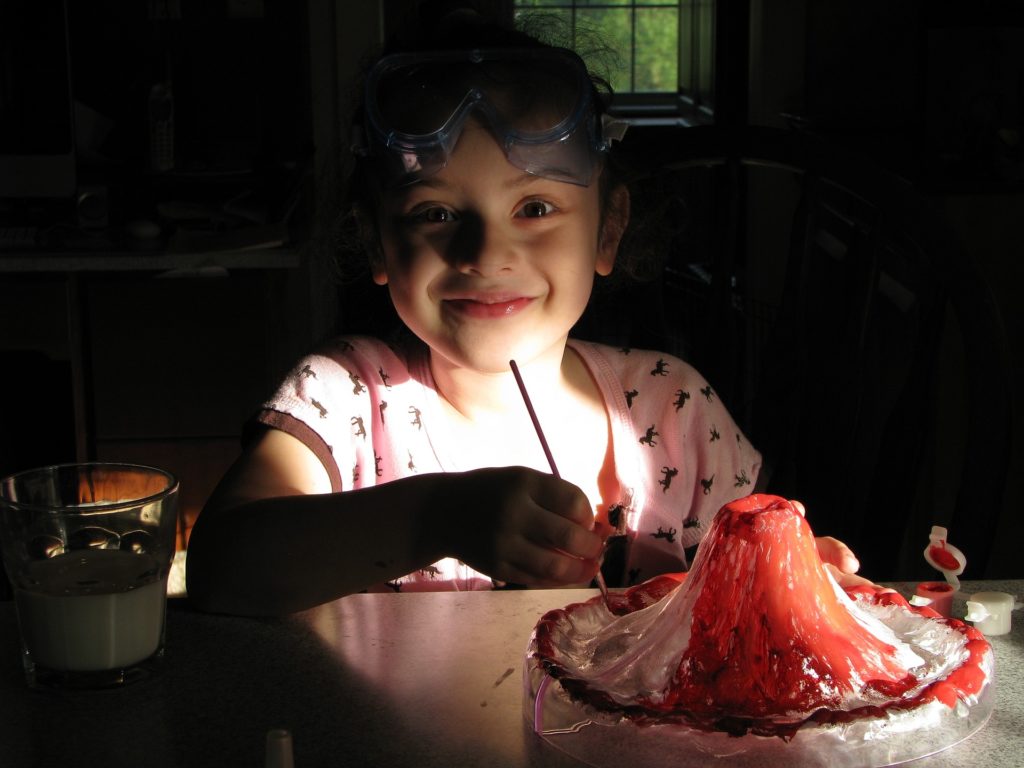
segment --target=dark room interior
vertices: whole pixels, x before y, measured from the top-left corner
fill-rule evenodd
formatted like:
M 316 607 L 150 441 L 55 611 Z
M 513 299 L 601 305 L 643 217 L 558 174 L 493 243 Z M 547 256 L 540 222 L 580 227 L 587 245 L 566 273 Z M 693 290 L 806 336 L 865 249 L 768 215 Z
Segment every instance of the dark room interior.
M 850 542 L 878 579 L 927 577 L 921 555 L 931 524 L 949 525 L 952 541 L 970 542 L 974 577 L 1020 577 L 1017 544 L 1024 534 L 1014 480 L 1022 475 L 1022 328 L 1019 212 L 1024 188 L 1024 16 L 1014 3 L 884 2 L 714 2 L 713 51 L 687 52 L 706 73 L 667 107 L 622 109 L 633 122 L 622 145 L 638 159 L 639 187 L 679 202 L 665 271 L 640 285 L 607 295 L 579 332 L 629 345 L 660 345 L 704 369 L 750 436 L 770 449 L 777 490 L 805 499 L 818 526 Z M 21 12 L 45 46 L 4 58 L 15 88 L 29 89 L 38 123 L 20 128 L 37 140 L 26 163 L 47 154 L 45 173 L 8 165 L 0 190 L 0 342 L 5 360 L 3 416 L 0 473 L 84 459 L 137 461 L 167 467 L 183 479 L 182 540 L 214 484 L 237 453 L 242 423 L 296 357 L 332 333 L 371 330 L 383 322 L 373 289 L 339 280 L 332 262 L 333 206 L 344 173 L 349 81 L 374 42 L 410 15 L 417 2 L 260 2 L 65 3 L 5 2 L 4 39 L 14 48 L 11 21 Z M 810 166 L 827 181 L 831 171 L 907 210 L 849 214 L 846 248 L 897 248 L 901 227 L 927 229 L 941 251 L 880 268 L 898 311 L 854 306 L 858 273 L 825 270 L 791 282 L 796 221 L 805 228 L 807 258 L 821 258 L 845 236 L 806 211 Z M 820 336 L 782 344 L 811 316 Z M 519 3 L 477 3 L 496 17 L 512 17 Z M 793 388 L 797 355 L 803 355 L 800 393 Z M 859 337 L 844 349 L 835 327 Z M 830 442 L 836 458 L 816 465 Z M 51 189 L 18 187 L 30 177 Z
M 1009 0 L 0 0 L 0 627 L 0 766 L 545 768 L 819 766 L 1019 767 L 1024 719 L 1024 507 L 1016 486 L 1024 474 L 1024 2 Z

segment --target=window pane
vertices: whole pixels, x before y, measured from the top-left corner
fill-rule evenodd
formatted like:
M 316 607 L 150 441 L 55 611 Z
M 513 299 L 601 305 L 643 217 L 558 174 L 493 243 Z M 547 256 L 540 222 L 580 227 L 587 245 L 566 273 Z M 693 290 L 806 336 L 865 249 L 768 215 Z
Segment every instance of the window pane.
M 577 24 L 597 34 L 602 43 L 610 47 L 616 53 L 616 60 L 607 63 L 609 67 L 615 67 L 607 75 L 615 92 L 632 92 L 631 60 L 633 56 L 632 39 L 632 15 L 629 9 L 588 9 L 578 8 L 577 13 Z
M 576 0 L 575 5 L 580 8 L 584 7 L 595 8 L 610 6 L 635 6 L 639 7 L 656 6 L 671 6 L 675 7 L 679 0 Z M 517 6 L 523 3 L 517 2 Z
M 563 5 L 556 6 L 552 4 L 543 5 L 543 0 L 538 0 L 536 7 L 527 8 L 522 2 L 518 4 L 523 7 L 515 11 L 515 22 L 519 23 L 521 14 L 525 14 L 529 18 L 535 18 L 550 19 L 557 30 L 564 30 L 567 35 L 572 28 L 572 21 L 573 13 L 572 9 Z
M 619 104 L 667 106 L 666 94 L 682 93 L 692 98 L 693 102 L 709 108 L 713 106 L 715 13 L 718 0 L 512 0 L 516 15 L 536 12 L 555 15 L 565 31 L 572 30 L 575 48 L 582 54 L 595 73 L 608 79 L 617 94 L 627 95 L 627 100 Z M 591 55 L 592 46 L 598 49 Z
M 678 11 L 674 8 L 663 8 L 659 9 L 636 9 L 636 41 L 633 90 L 637 92 L 676 92 L 678 85 L 678 74 L 676 57 L 678 50 Z

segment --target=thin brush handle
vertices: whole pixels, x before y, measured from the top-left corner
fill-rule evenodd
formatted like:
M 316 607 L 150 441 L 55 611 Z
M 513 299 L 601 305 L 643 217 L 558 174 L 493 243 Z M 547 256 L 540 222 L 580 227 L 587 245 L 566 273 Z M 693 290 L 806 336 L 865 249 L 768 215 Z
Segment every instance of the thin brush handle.
M 561 478 L 551 451 L 547 442 L 518 367 L 514 360 L 510 360 L 510 365 L 523 399 L 528 412 L 551 470 L 552 474 L 556 477 Z
M 510 366 L 541 445 L 552 473 L 556 477 L 561 478 L 548 443 L 546 439 L 518 367 L 515 360 L 510 360 Z M 609 593 L 600 566 L 595 577 L 598 586 L 608 609 L 612 610 Z

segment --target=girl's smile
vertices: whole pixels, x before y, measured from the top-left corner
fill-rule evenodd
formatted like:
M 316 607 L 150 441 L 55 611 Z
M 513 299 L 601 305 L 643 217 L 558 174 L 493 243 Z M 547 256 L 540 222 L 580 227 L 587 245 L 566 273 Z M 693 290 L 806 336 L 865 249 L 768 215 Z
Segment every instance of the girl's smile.
M 527 297 L 503 298 L 493 298 L 482 297 L 476 298 L 447 299 L 443 301 L 443 311 L 453 312 L 474 319 L 495 319 L 509 317 L 517 313 L 529 305 L 534 300 Z

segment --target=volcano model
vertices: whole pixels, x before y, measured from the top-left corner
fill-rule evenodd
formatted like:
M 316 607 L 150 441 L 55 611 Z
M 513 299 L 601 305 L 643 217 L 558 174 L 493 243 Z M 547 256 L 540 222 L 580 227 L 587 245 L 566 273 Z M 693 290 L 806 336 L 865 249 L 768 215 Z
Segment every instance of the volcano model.
M 698 729 L 792 737 L 802 726 L 890 716 L 894 712 L 969 706 L 991 679 L 992 653 L 986 639 L 973 628 L 924 608 L 913 608 L 895 592 L 866 587 L 841 590 L 821 562 L 810 527 L 793 504 L 776 496 L 756 495 L 734 501 L 719 511 L 687 577 L 660 577 L 618 596 L 619 609 L 613 616 L 598 600 L 550 612 L 536 625 L 530 657 L 580 705 L 643 722 L 679 722 Z

